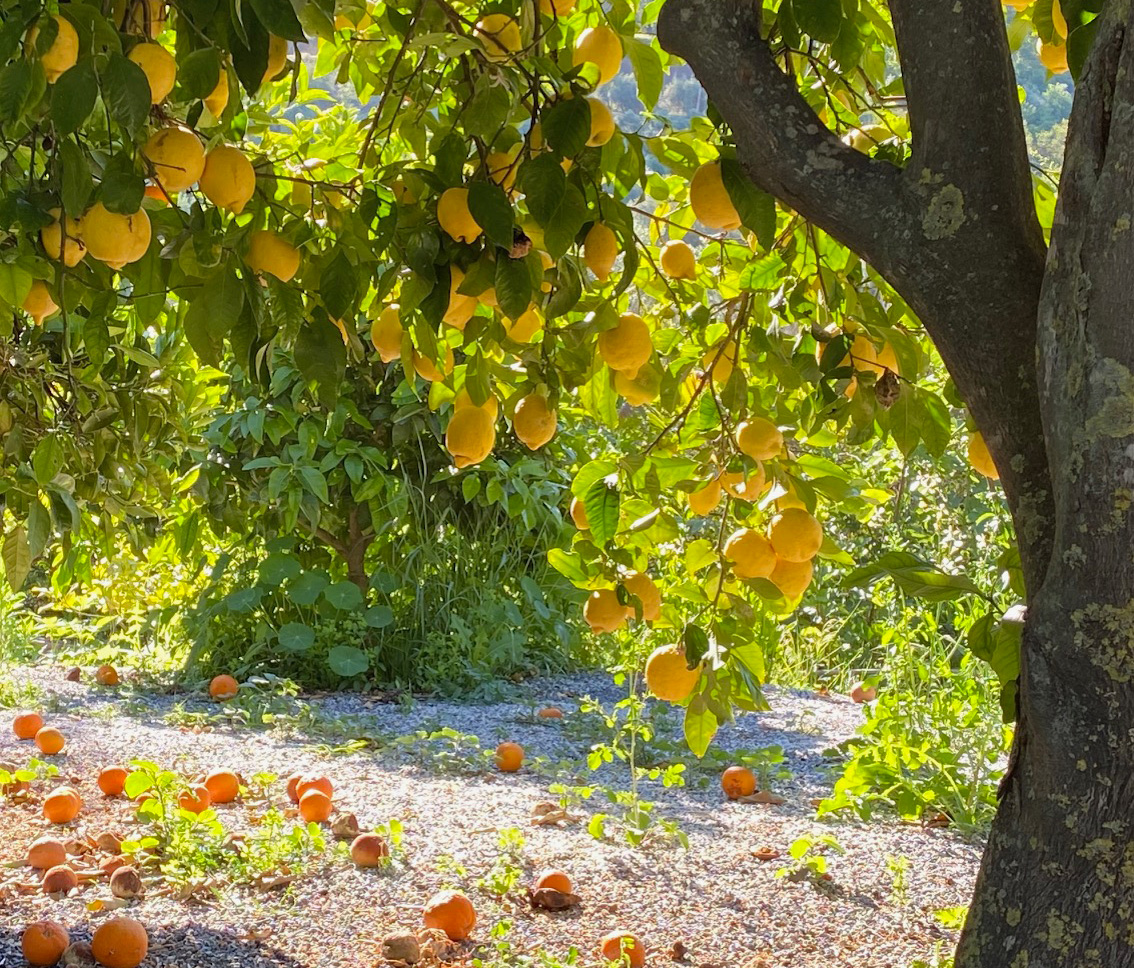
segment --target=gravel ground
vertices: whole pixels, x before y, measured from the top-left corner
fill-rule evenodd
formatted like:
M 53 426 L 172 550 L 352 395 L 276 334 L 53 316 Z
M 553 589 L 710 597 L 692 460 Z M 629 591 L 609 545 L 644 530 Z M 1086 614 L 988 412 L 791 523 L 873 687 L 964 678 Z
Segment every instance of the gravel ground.
M 106 689 L 64 680 L 60 667 L 42 666 L 7 674 L 40 687 L 45 718 L 68 736 L 67 749 L 53 761 L 86 803 L 71 833 L 96 835 L 106 829 L 129 835 L 138 830 L 126 802 L 101 797 L 94 780 L 102 766 L 136 757 L 191 775 L 217 768 L 235 769 L 247 778 L 259 772 L 323 771 L 334 780 L 336 807 L 354 813 L 364 830 L 396 818 L 404 827 L 403 851 L 387 872 L 357 870 L 339 849 L 323 854 L 289 885 L 198 891 L 184 901 L 153 890 L 129 912 L 147 923 L 152 941 L 147 967 L 186 968 L 225 966 L 359 966 L 379 963 L 376 944 L 386 933 L 420 925 L 420 903 L 441 886 L 462 886 L 473 896 L 481 919 L 472 943 L 451 952 L 448 960 L 498 962 L 540 952 L 564 960 L 575 946 L 582 964 L 595 964 L 597 939 L 617 927 L 634 931 L 647 945 L 649 966 L 681 963 L 698 966 L 906 968 L 949 949 L 956 936 L 940 926 L 933 912 L 965 903 L 978 867 L 980 844 L 949 832 L 886 821 L 817 824 L 811 801 L 829 792 L 833 779 L 822 751 L 853 734 L 862 712 L 846 699 L 770 689 L 771 712 L 744 715 L 722 729 L 716 746 L 739 754 L 778 744 L 790 774 L 772 787 L 787 802 L 773 806 L 724 800 L 713 769 L 690 767 L 684 788 L 646 782 L 643 792 L 660 817 L 677 822 L 689 839 L 689 849 L 660 837 L 632 849 L 617 834 L 600 842 L 586 831 L 590 813 L 615 812 L 601 792 L 571 808 L 584 819 L 561 827 L 531 825 L 532 810 L 557 782 L 626 786 L 626 769 L 616 762 L 590 774 L 586 755 L 603 737 L 597 715 L 577 710 L 584 696 L 610 705 L 623 695 L 607 676 L 585 675 L 534 680 L 517 689 L 516 701 L 479 704 L 427 701 L 396 703 L 343 694 L 285 700 L 270 686 L 224 708 L 195 697 L 162 695 L 130 688 Z M 95 881 L 67 898 L 50 898 L 24 887 L 36 879 L 18 864 L 28 843 L 49 831 L 38 805 L 55 780 L 34 783 L 30 802 L 0 801 L 0 862 L 12 862 L 0 877 L 0 965 L 21 964 L 17 938 L 25 922 L 43 916 L 63 921 L 76 938 L 86 938 L 106 914 L 90 910 L 92 901 L 111 898 L 105 882 Z M 583 902 L 568 912 L 532 911 L 520 889 L 500 901 L 477 885 L 501 860 L 500 834 L 511 827 L 524 832 L 516 861 L 526 881 L 545 866 L 567 869 Z M 820 887 L 775 877 L 794 838 L 833 833 L 846 852 L 829 857 L 831 880 Z M 522 743 L 532 764 L 513 776 L 489 768 L 489 752 L 504 738 Z M 217 808 L 226 831 L 248 830 L 265 804 L 245 803 Z M 0 732 L 0 761 L 26 764 L 30 747 L 16 742 L 6 724 Z M 659 738 L 679 741 L 679 719 L 658 715 Z M 549 702 L 566 711 L 563 720 L 539 720 L 532 711 Z M 251 728 L 238 720 L 268 711 L 276 716 L 269 728 Z M 411 737 L 445 727 L 464 738 L 425 740 Z M 893 861 L 908 860 L 903 884 L 894 885 Z M 779 860 L 761 861 L 753 853 L 766 846 L 782 852 Z M 512 922 L 501 943 L 489 934 L 498 921 Z M 282 780 L 270 788 L 276 804 L 286 805 Z

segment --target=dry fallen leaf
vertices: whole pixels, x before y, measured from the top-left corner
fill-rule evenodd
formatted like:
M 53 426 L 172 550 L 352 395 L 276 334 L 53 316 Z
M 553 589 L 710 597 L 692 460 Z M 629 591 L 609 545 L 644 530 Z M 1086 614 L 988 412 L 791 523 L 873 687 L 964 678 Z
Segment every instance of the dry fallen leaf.
M 356 816 L 352 813 L 349 813 L 336 817 L 332 824 L 332 833 L 335 838 L 341 840 L 351 840 L 358 836 L 360 829 Z

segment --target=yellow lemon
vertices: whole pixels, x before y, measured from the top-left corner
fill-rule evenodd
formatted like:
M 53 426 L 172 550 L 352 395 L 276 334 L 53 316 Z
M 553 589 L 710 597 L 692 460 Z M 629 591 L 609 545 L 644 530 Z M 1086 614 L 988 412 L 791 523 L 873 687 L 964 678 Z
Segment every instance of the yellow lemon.
M 461 187 L 447 189 L 440 197 L 437 208 L 437 215 L 440 227 L 457 242 L 472 243 L 481 235 L 482 230 L 469 211 L 468 202 L 469 190 Z
M 894 136 L 892 131 L 884 125 L 875 124 L 853 129 L 845 134 L 841 140 L 846 144 L 858 151 L 867 154 L 874 148 L 890 139 Z
M 474 314 L 479 303 L 475 296 L 460 294 L 458 290 L 465 278 L 465 274 L 458 266 L 450 265 L 450 296 L 448 305 L 442 320 L 445 324 L 462 331 L 468 321 Z
M 620 251 L 617 238 L 614 232 L 604 224 L 596 222 L 588 232 L 584 240 L 584 262 L 600 281 L 605 282 L 609 277 Z
M 453 406 L 454 410 L 476 406 L 466 389 L 462 388 L 456 395 L 453 401 Z M 499 412 L 499 403 L 496 397 L 490 394 L 481 406 L 492 418 L 494 422 L 497 417 Z
M 983 476 L 993 480 L 1000 480 L 1000 475 L 990 452 L 980 432 L 974 432 L 969 439 L 967 449 L 968 460 L 972 468 Z
M 573 53 L 573 66 L 577 67 L 589 63 L 595 65 L 598 75 L 598 86 L 609 82 L 619 71 L 623 56 L 621 40 L 618 34 L 607 26 L 588 27 L 581 32 L 576 41 Z
M 660 617 L 662 600 L 660 590 L 647 574 L 642 572 L 635 572 L 624 579 L 622 583 L 627 590 L 640 600 L 642 612 L 642 620 L 649 622 L 655 621 Z
M 718 507 L 722 498 L 722 488 L 719 479 L 714 479 L 688 494 L 688 503 L 691 511 L 698 515 L 708 515 Z
M 792 562 L 781 560 L 777 560 L 774 568 L 768 577 L 780 590 L 787 599 L 795 599 L 800 597 L 810 584 L 813 576 L 813 566 L 811 560 L 800 562 Z
M 664 245 L 661 251 L 659 262 L 662 273 L 672 279 L 696 279 L 696 256 L 693 250 L 686 242 L 678 240 L 671 240 Z
M 736 430 L 736 440 L 738 448 L 741 452 L 757 460 L 766 460 L 777 456 L 783 448 L 783 433 L 770 421 L 761 417 L 754 417 L 749 420 L 742 422 Z
M 530 306 L 526 311 L 514 320 L 504 319 L 504 325 L 507 336 L 514 341 L 520 343 L 528 342 L 543 328 L 543 320 L 535 306 Z
M 129 10 L 122 28 L 125 33 L 148 37 L 152 40 L 157 38 L 165 28 L 167 20 L 167 13 L 165 4 L 159 0 L 145 0 L 145 2 L 134 2 L 129 4 Z
M 626 373 L 622 371 L 614 371 L 614 385 L 617 392 L 632 406 L 641 406 L 656 400 L 660 392 L 661 373 L 654 366 L 643 366 L 633 378 Z
M 1002 0 L 1003 5 L 1011 7 L 1018 11 L 1026 10 L 1033 0 Z
M 613 328 L 599 334 L 598 345 L 600 356 L 612 370 L 626 372 L 632 379 L 640 369 L 650 358 L 653 350 L 649 327 L 641 317 L 633 313 L 623 313 L 619 318 L 619 323 Z
M 403 328 L 400 322 L 400 308 L 398 303 L 387 305 L 380 313 L 378 319 L 373 322 L 371 329 L 371 340 L 383 363 L 389 363 L 401 358 L 403 337 Z
M 723 551 L 725 558 L 732 563 L 734 575 L 742 579 L 766 578 L 771 575 L 776 563 L 776 556 L 771 543 L 765 536 L 751 529 L 743 528 L 733 533 L 726 542 Z
M 59 307 L 54 301 L 47 286 L 43 280 L 35 279 L 32 284 L 28 293 L 21 304 L 21 308 L 31 316 L 36 325 L 42 325 L 44 319 L 58 311 Z
M 72 267 L 78 264 L 86 255 L 86 247 L 81 236 L 81 221 L 67 216 L 60 222 L 60 209 L 53 209 L 52 214 L 56 216 L 56 221 L 40 230 L 41 243 L 48 257 L 54 261 L 62 260 L 65 266 Z
M 565 17 L 573 11 L 576 5 L 576 0 L 539 0 L 539 6 L 542 13 L 547 16 Z
M 1068 26 L 1064 15 L 1061 8 L 1059 0 L 1052 0 L 1051 14 L 1053 27 L 1057 36 L 1066 40 L 1068 32 Z
M 203 103 L 214 118 L 219 119 L 227 106 L 230 95 L 228 75 L 226 70 L 222 68 L 217 84 L 211 93 L 203 99 Z
M 583 615 L 592 632 L 596 634 L 613 632 L 625 624 L 627 617 L 627 608 L 618 601 L 616 592 L 612 589 L 600 589 L 592 592 L 584 605 Z
M 75 65 L 78 57 L 79 39 L 74 27 L 67 19 L 53 14 L 52 18 L 58 26 L 56 36 L 49 48 L 39 57 L 48 83 L 54 83 L 62 74 Z M 25 52 L 30 56 L 34 56 L 36 40 L 38 36 L 38 27 L 33 27 L 28 33 L 25 45 Z
M 267 65 L 261 83 L 265 83 L 274 79 L 281 74 L 287 63 L 288 44 L 286 40 L 270 34 L 269 41 Z
M 429 382 L 442 382 L 448 374 L 452 372 L 454 364 L 454 355 L 451 347 L 446 346 L 443 359 L 439 365 L 428 357 L 414 350 L 412 360 L 414 370 L 420 377 Z
M 766 478 L 763 467 L 759 462 L 756 470 L 746 476 L 741 472 L 723 472 L 720 477 L 720 482 L 724 490 L 732 496 L 752 504 L 757 500 L 765 488 Z
M 83 217 L 83 240 L 91 257 L 116 269 L 139 260 L 146 254 L 151 238 L 151 224 L 147 213 L 142 209 L 128 216 L 110 212 L 100 203 L 96 203 Z
M 1064 73 L 1068 71 L 1067 45 L 1063 44 L 1058 45 L 1038 42 L 1038 56 L 1041 64 L 1054 74 Z
M 590 147 L 600 147 L 610 141 L 615 131 L 615 121 L 609 108 L 601 101 L 593 97 L 585 98 L 590 108 L 590 133 L 586 144 Z
M 701 364 L 704 369 L 711 371 L 711 378 L 714 383 L 721 385 L 727 383 L 733 372 L 737 358 L 737 347 L 735 341 L 729 340 L 708 349 L 701 360 Z
M 242 152 L 237 148 L 223 144 L 215 147 L 207 154 L 204 170 L 199 179 L 200 190 L 218 208 L 240 214 L 255 192 L 256 182 L 255 170 Z
M 546 252 L 541 250 L 539 253 L 542 267 L 545 273 L 556 266 L 555 260 Z M 546 292 L 550 292 L 552 288 L 552 282 L 544 278 L 540 283 L 541 291 Z
M 575 497 L 570 503 L 569 512 L 571 518 L 577 529 L 585 531 L 590 529 L 589 523 L 584 504 L 579 498 Z
M 507 61 L 522 48 L 522 39 L 519 25 L 510 17 L 505 14 L 495 13 L 482 18 L 475 26 L 474 33 L 483 45 L 486 58 L 492 62 L 499 63 Z
M 819 521 L 803 508 L 786 508 L 773 519 L 769 533 L 769 537 L 776 556 L 781 560 L 796 563 L 809 560 L 815 556 L 821 548 L 823 540 L 823 531 Z
M 694 691 L 700 678 L 701 672 L 699 665 L 689 670 L 684 648 L 674 645 L 660 647 L 652 652 L 646 662 L 645 673 L 646 684 L 651 694 L 660 699 L 671 702 L 680 702 L 688 698 Z
M 495 419 L 487 408 L 469 406 L 454 410 L 446 430 L 446 448 L 452 456 L 456 467 L 463 468 L 481 462 L 490 454 L 495 443 Z
M 299 250 L 282 237 L 268 230 L 259 230 L 252 234 L 245 260 L 254 271 L 260 274 L 271 274 L 284 283 L 290 281 L 298 271 L 301 259 Z
M 725 231 L 740 228 L 741 220 L 724 184 L 720 162 L 710 162 L 699 166 L 689 185 L 689 198 L 696 218 L 708 228 Z
M 521 145 L 516 147 L 512 152 L 493 152 L 488 154 L 485 160 L 486 169 L 490 179 L 495 183 L 501 186 L 506 192 L 510 192 L 514 187 L 518 173 L 519 165 L 517 159 Z
M 176 62 L 171 54 L 159 44 L 146 42 L 137 45 L 128 53 L 128 58 L 139 66 L 145 74 L 151 91 L 151 103 L 157 104 L 166 98 L 173 88 L 177 71 Z
M 531 450 L 537 450 L 551 440 L 557 428 L 556 412 L 549 407 L 547 399 L 542 395 L 534 393 L 526 396 L 517 405 L 513 418 L 513 427 L 517 437 Z
M 204 170 L 206 157 L 202 143 L 192 131 L 179 127 L 167 127 L 154 132 L 142 148 L 143 155 L 153 167 L 155 181 L 170 195 L 187 189 L 199 180 Z

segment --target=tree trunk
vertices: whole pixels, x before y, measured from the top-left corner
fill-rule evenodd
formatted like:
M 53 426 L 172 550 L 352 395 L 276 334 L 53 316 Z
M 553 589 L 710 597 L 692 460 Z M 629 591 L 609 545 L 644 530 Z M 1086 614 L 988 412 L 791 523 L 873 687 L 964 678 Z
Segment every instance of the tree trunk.
M 762 5 L 754 0 L 667 0 L 657 27 L 661 45 L 686 59 L 731 129 L 739 157 L 755 183 L 870 261 L 918 313 L 989 442 L 1013 513 L 1028 591 L 1015 742 L 955 968 L 1134 968 L 1134 481 L 1134 34 L 1130 0 L 1107 0 L 1076 93 L 1051 244 L 1044 261 L 1027 171 L 1027 158 L 1000 3 L 995 0 L 890 0 L 913 132 L 912 160 L 901 172 L 848 151 L 820 124 L 774 56 L 762 32 Z

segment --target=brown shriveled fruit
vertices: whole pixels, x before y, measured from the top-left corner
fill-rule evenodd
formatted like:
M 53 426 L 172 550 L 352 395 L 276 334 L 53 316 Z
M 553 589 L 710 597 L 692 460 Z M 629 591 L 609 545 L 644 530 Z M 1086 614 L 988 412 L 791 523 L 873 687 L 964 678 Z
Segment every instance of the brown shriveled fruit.
M 71 943 L 64 952 L 61 963 L 66 968 L 98 968 L 98 964 L 94 957 L 93 951 L 89 942 L 80 941 Z
M 65 865 L 60 865 L 51 868 L 45 872 L 42 882 L 43 892 L 48 894 L 61 893 L 66 893 L 78 887 L 78 877 L 73 869 Z
M 412 932 L 399 932 L 387 936 L 382 940 L 380 950 L 382 959 L 389 962 L 399 962 L 411 965 L 416 964 L 421 958 L 421 949 L 417 938 Z
M 117 898 L 130 899 L 140 896 L 144 890 L 141 878 L 137 870 L 131 866 L 121 866 L 112 873 L 110 880 L 110 891 Z

